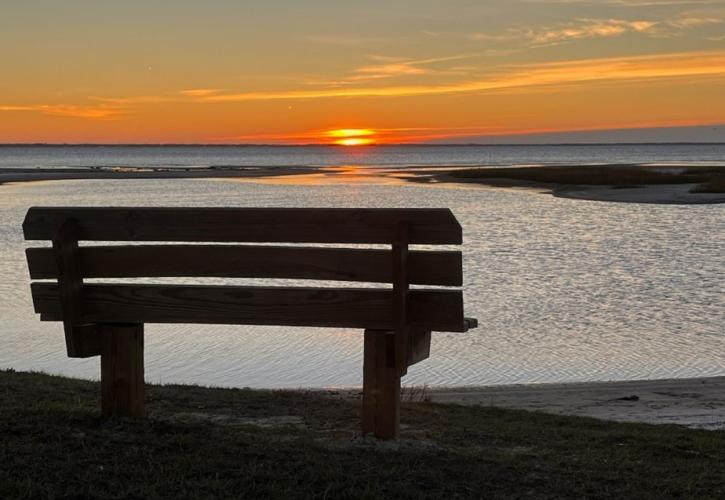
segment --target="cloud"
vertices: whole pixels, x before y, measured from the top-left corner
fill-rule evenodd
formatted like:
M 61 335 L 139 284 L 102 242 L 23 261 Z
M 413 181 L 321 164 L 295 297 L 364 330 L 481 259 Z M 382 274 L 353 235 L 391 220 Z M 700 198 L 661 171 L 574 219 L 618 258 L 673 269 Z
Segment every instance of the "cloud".
M 476 57 L 485 54 L 481 52 L 420 59 L 415 59 L 375 54 L 368 55 L 367 58 L 381 64 L 374 64 L 366 65 L 353 69 L 352 74 L 343 79 L 328 81 L 336 85 L 347 85 L 366 80 L 374 80 L 417 75 L 444 74 L 460 74 L 465 72 L 460 65 L 457 69 L 437 69 L 429 67 L 432 65 Z
M 211 88 L 204 88 L 202 89 L 192 89 L 182 90 L 178 92 L 179 94 L 192 97 L 200 97 L 217 94 L 223 92 L 225 89 Z
M 524 39 L 530 37 L 532 33 L 531 29 L 515 28 L 510 28 L 504 32 L 495 34 L 478 32 L 467 35 L 467 39 L 475 41 L 496 42 L 504 42 Z
M 706 78 L 725 79 L 725 50 L 716 50 L 627 57 L 584 59 L 550 63 L 511 65 L 482 79 L 423 85 L 349 86 L 283 90 L 277 91 L 219 92 L 196 92 L 176 91 L 157 96 L 144 96 L 91 98 L 96 100 L 104 99 L 101 105 L 50 105 L 46 104 L 28 105 L 0 104 L 0 112 L 38 112 L 50 115 L 94 119 L 112 119 L 128 112 L 130 105 L 147 104 L 166 102 L 218 104 L 255 101 L 372 98 L 519 92 L 538 89 L 553 89 L 584 85 L 599 82 L 639 82 L 651 80 L 674 79 L 697 81 Z M 417 61 L 418 63 L 463 57 L 453 56 L 449 58 L 434 58 Z
M 617 19 L 583 19 L 576 23 L 569 23 L 563 26 L 532 33 L 530 38 L 533 43 L 537 45 L 559 43 L 575 39 L 618 36 L 628 32 L 641 33 L 646 33 L 656 26 L 656 22 L 643 20 L 633 21 L 629 21 Z
M 719 24 L 723 22 L 723 19 L 712 17 L 681 17 L 673 19 L 667 21 L 666 24 L 674 28 L 683 28 L 685 29 L 714 24 Z
M 556 26 L 539 28 L 512 28 L 503 33 L 496 34 L 480 33 L 473 33 L 467 36 L 470 40 L 492 42 L 524 41 L 533 46 L 548 45 L 556 44 L 578 39 L 597 38 L 618 36 L 628 33 L 645 33 L 653 29 L 658 23 L 654 21 L 639 20 L 631 21 L 616 19 L 580 19 L 573 22 L 563 23 Z
M 532 65 L 511 66 L 508 71 L 492 75 L 488 79 L 434 85 L 388 86 L 276 91 L 270 92 L 262 91 L 220 94 L 198 98 L 199 101 L 216 103 L 270 100 L 298 100 L 335 98 L 411 96 L 498 92 L 517 89 L 549 86 L 576 85 L 599 81 L 634 81 L 673 78 L 725 77 L 725 50 L 704 52 L 690 52 L 656 55 L 590 59 Z
M 359 80 L 376 79 L 403 76 L 428 74 L 432 72 L 431 70 L 417 66 L 412 62 L 401 62 L 399 63 L 391 63 L 379 65 L 374 65 L 359 67 L 353 71 L 359 74 L 348 79 L 352 80 Z
M 48 115 L 78 118 L 105 120 L 112 119 L 125 114 L 125 110 L 115 106 L 103 105 L 96 106 L 90 105 L 73 105 L 57 104 L 53 105 L 45 104 L 36 104 L 32 105 L 0 105 L 0 112 L 37 112 Z
M 584 18 L 565 23 L 561 23 L 555 26 L 536 28 L 511 28 L 502 33 L 493 34 L 485 33 L 470 33 L 467 38 L 474 41 L 492 42 L 497 43 L 502 42 L 523 41 L 532 46 L 551 45 L 581 39 L 614 37 L 629 33 L 650 33 L 660 24 L 656 21 L 642 20 L 598 19 Z
M 616 37 L 630 33 L 639 34 L 655 37 L 672 36 L 678 35 L 683 31 L 705 26 L 723 23 L 723 19 L 715 14 L 689 13 L 684 12 L 670 18 L 661 20 L 638 20 L 582 18 L 548 27 L 534 28 L 511 28 L 501 33 L 472 33 L 466 37 L 471 40 L 497 43 L 518 41 L 528 43 L 530 47 L 536 47 L 544 45 L 554 45 L 584 39 Z

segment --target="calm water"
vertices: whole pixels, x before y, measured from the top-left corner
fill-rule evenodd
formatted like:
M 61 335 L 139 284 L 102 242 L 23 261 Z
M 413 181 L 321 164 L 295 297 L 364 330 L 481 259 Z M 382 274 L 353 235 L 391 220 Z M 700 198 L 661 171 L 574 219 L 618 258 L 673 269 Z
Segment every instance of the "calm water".
M 99 361 L 66 359 L 61 325 L 40 323 L 32 311 L 20 226 L 25 212 L 30 205 L 184 205 L 215 206 L 451 207 L 464 228 L 465 301 L 467 315 L 478 317 L 481 327 L 466 334 L 434 333 L 431 359 L 412 367 L 404 383 L 437 385 L 488 384 L 725 375 L 725 215 L 723 206 L 662 206 L 565 200 L 534 193 L 473 187 L 350 184 L 332 185 L 282 185 L 212 180 L 97 181 L 90 180 L 0 186 L 0 337 L 0 366 L 98 378 Z M 262 327 L 220 327 L 200 325 L 147 326 L 147 378 L 151 381 L 261 387 L 350 386 L 361 384 L 362 334 L 357 330 Z
M 138 146 L 0 146 L 0 169 L 14 167 L 183 167 L 206 166 L 322 166 L 355 165 L 359 166 L 480 165 L 579 164 L 605 163 L 704 164 L 725 163 L 725 144 L 712 144 L 694 145 L 681 144 L 663 145 L 632 144 L 628 145 L 504 146 L 386 146 L 346 148 L 325 146 L 281 147 L 248 146 L 240 147 L 218 146 L 170 146 L 160 147 Z

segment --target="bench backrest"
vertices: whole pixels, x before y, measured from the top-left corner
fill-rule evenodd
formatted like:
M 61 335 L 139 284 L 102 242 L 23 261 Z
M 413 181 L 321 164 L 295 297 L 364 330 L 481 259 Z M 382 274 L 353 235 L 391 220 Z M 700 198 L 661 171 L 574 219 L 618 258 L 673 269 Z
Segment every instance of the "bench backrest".
M 26 240 L 53 240 L 53 247 L 26 249 L 31 279 L 59 281 L 31 283 L 35 311 L 46 321 L 64 321 L 67 330 L 84 324 L 111 323 L 205 323 L 339 327 L 390 330 L 414 327 L 430 331 L 466 331 L 461 289 L 409 289 L 409 285 L 439 285 L 459 288 L 462 284 L 461 252 L 446 250 L 409 250 L 408 245 L 457 245 L 462 243 L 461 227 L 449 209 L 328 209 L 304 208 L 30 208 L 23 226 Z M 164 277 L 211 277 L 325 280 L 393 284 L 377 288 L 261 286 L 220 286 L 214 285 L 109 283 L 112 278 L 159 278 Z M 388 249 L 289 245 L 294 244 L 390 244 Z M 146 244 L 79 246 L 78 241 L 127 242 L 150 242 Z M 106 278 L 101 283 L 84 283 L 84 279 Z

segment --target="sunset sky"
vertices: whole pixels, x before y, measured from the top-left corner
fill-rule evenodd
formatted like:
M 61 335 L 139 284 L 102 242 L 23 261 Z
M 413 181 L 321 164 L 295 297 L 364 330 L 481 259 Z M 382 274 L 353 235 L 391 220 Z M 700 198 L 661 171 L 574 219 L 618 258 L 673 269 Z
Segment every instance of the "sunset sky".
M 0 143 L 338 143 L 357 139 L 358 143 L 441 142 L 565 142 L 569 140 L 725 140 L 725 0 L 366 0 L 362 2 L 309 0 L 225 1 L 134 1 L 3 1 L 0 13 Z

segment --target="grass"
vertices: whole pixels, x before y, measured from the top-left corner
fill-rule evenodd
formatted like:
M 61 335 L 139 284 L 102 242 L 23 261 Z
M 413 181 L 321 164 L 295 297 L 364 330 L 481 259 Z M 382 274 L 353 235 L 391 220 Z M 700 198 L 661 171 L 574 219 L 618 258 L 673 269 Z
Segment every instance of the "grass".
M 624 188 L 644 185 L 669 184 L 697 184 L 717 181 L 721 187 L 725 176 L 725 167 L 695 167 L 685 168 L 677 167 L 653 169 L 637 165 L 617 166 L 605 165 L 607 166 L 554 166 L 482 168 L 447 171 L 444 175 L 455 179 L 484 182 L 497 179 L 502 179 L 547 184 L 613 186 Z
M 148 419 L 102 419 L 98 413 L 99 383 L 35 374 L 0 371 L 0 498 L 50 498 L 67 499 L 122 498 L 645 498 L 724 498 L 725 490 L 725 432 L 700 431 L 671 426 L 634 425 L 482 407 L 405 403 L 402 410 L 402 440 L 388 444 L 358 436 L 358 402 L 316 393 L 214 389 L 191 386 L 148 386 Z

